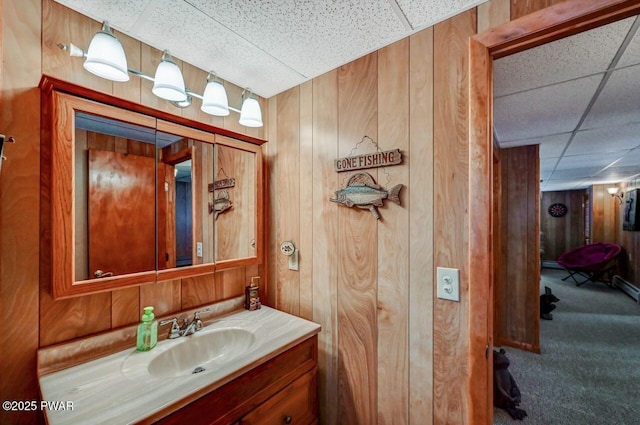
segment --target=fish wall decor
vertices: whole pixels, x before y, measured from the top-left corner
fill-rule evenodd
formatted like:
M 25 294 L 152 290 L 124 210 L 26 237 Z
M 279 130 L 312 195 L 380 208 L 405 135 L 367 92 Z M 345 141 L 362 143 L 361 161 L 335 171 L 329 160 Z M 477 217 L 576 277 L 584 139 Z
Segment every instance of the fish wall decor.
M 216 198 L 213 203 L 209 201 L 209 214 L 214 213 L 214 220 L 221 214 L 230 209 L 234 207 L 231 201 L 227 190 L 221 190 Z
M 350 207 L 354 206 L 363 209 L 369 209 L 376 219 L 381 219 L 376 207 L 383 207 L 384 200 L 387 199 L 401 206 L 399 195 L 403 185 L 399 184 L 387 191 L 380 186 L 376 184 L 373 178 L 369 173 L 364 172 L 355 174 L 350 178 L 345 188 L 339 190 L 335 192 L 337 198 L 330 198 L 330 202 L 335 202 Z

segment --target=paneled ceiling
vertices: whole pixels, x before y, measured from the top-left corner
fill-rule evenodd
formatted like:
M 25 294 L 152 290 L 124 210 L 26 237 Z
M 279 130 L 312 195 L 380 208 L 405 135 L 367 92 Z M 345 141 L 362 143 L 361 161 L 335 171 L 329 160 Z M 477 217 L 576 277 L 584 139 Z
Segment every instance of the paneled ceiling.
M 541 177 L 541 190 L 547 191 L 581 189 L 596 184 L 611 184 L 622 180 L 640 177 L 640 31 L 640 19 L 633 17 L 494 61 L 494 133 L 500 146 L 504 148 L 540 143 Z
M 480 0 L 228 0 L 56 0 L 57 2 L 98 21 L 108 21 L 116 33 L 121 32 L 161 50 L 169 50 L 173 56 L 206 71 L 214 71 L 223 79 L 243 88 L 249 88 L 261 97 L 268 98 L 452 16 L 486 1 Z M 74 43 L 85 50 L 90 40 L 59 40 Z M 190 88 L 201 93 L 204 88 Z

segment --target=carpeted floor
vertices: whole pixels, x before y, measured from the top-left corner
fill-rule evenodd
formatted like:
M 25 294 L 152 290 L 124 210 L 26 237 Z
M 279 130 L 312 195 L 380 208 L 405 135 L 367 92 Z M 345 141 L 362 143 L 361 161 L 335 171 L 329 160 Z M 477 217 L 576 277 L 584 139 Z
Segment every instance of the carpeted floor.
M 567 275 L 563 270 L 544 269 L 542 273 L 541 294 L 546 284 L 560 300 L 553 312 L 553 320 L 541 320 L 541 354 L 535 354 L 504 346 L 511 363 L 510 370 L 522 392 L 522 402 L 520 406 L 529 415 L 521 422 L 513 419 L 503 410 L 494 408 L 494 424 L 563 425 L 640 425 L 640 305 L 621 291 L 602 284 L 589 282 L 577 288 L 572 281 L 562 282 L 561 278 Z

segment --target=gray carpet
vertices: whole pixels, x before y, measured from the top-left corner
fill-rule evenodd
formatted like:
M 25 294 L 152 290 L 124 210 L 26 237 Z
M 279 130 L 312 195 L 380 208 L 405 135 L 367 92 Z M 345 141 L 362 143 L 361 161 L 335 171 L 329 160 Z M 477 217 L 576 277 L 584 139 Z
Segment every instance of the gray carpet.
M 640 425 L 640 306 L 623 292 L 600 283 L 588 282 L 577 288 L 571 280 L 561 282 L 566 273 L 560 270 L 544 269 L 542 273 L 541 294 L 546 284 L 560 300 L 553 312 L 553 320 L 541 320 L 541 354 L 535 354 L 509 347 L 504 347 L 511 362 L 510 370 L 522 392 L 522 402 L 520 406 L 528 415 L 522 422 L 513 419 L 503 410 L 494 408 L 494 424 L 563 425 Z

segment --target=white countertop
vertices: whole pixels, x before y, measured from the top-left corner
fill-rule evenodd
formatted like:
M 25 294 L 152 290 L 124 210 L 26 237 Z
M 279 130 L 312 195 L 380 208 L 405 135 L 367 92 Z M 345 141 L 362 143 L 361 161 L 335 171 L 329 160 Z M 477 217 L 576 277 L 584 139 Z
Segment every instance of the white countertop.
M 160 378 L 150 375 L 145 365 L 168 349 L 187 340 L 192 336 L 159 341 L 157 346 L 149 352 L 137 352 L 135 347 L 98 359 L 39 377 L 42 400 L 50 402 L 72 402 L 73 410 L 46 410 L 48 425 L 79 424 L 127 424 L 142 420 L 176 402 L 204 388 L 214 390 L 250 369 L 267 361 L 289 348 L 319 332 L 320 328 L 318 324 L 263 306 L 260 310 L 252 311 L 243 310 L 220 318 L 204 328 L 194 336 L 229 327 L 243 328 L 254 333 L 256 340 L 246 352 L 224 366 L 207 368 L 204 372 L 172 378 Z

